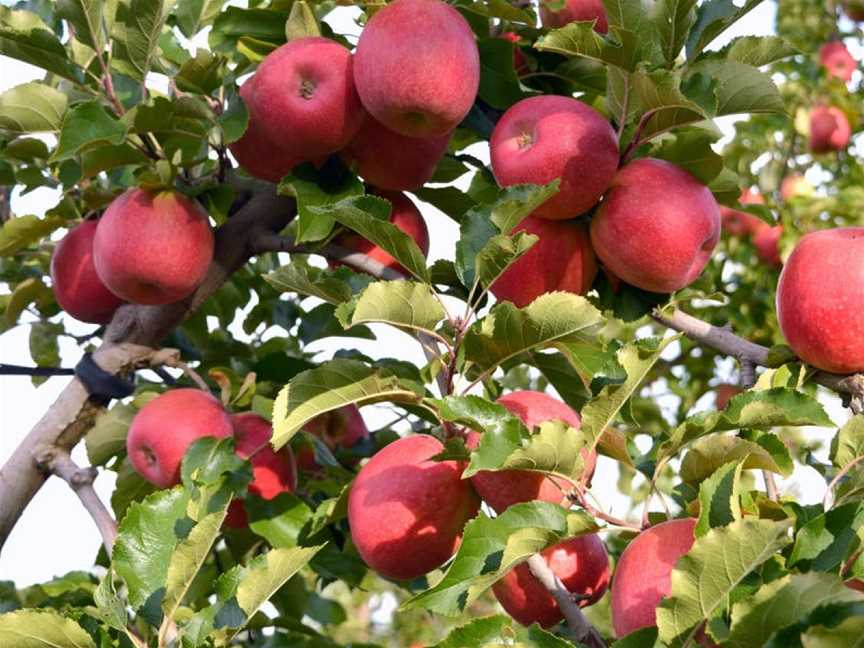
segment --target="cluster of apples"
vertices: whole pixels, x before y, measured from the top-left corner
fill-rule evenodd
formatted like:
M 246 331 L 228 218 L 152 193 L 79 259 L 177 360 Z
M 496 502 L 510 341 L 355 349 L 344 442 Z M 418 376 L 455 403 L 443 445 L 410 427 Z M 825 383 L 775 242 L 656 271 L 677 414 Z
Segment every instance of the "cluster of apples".
M 203 390 L 190 388 L 181 388 L 168 391 L 156 397 L 141 408 L 133 420 L 127 436 L 127 455 L 132 466 L 139 475 L 158 488 L 170 488 L 180 483 L 182 459 L 189 448 L 196 440 L 206 437 L 223 438 L 234 437 L 236 455 L 250 461 L 253 475 L 247 492 L 270 501 L 282 493 L 291 493 L 296 489 L 298 465 L 301 471 L 313 472 L 319 469 L 312 446 L 302 446 L 296 460 L 289 445 L 275 452 L 271 446 L 272 426 L 266 419 L 252 412 L 229 414 L 219 400 Z M 305 430 L 319 437 L 332 451 L 338 447 L 349 448 L 370 434 L 356 407 L 347 406 L 311 421 Z M 226 527 L 238 529 L 248 527 L 248 518 L 244 502 L 238 499 L 230 503 L 225 522 Z
M 818 105 L 809 112 L 809 147 L 811 152 L 819 154 L 843 150 L 848 146 L 851 136 L 851 127 L 845 112 L 836 106 Z M 850 82 L 857 67 L 857 63 L 842 40 L 833 40 L 822 45 L 819 52 L 819 61 L 829 79 L 837 79 L 844 84 Z M 850 9 L 851 3 L 845 5 L 847 14 L 855 20 L 860 19 L 853 17 L 854 10 Z M 864 12 L 856 14 L 864 19 Z
M 456 461 L 432 461 L 445 448 L 436 438 L 426 435 L 412 435 L 398 440 L 377 453 L 360 470 L 349 495 L 348 514 L 352 539 L 364 562 L 382 576 L 398 580 L 413 580 L 443 565 L 458 549 L 465 523 L 475 516 L 481 500 L 499 514 L 519 502 L 543 501 L 569 507 L 568 495 L 575 487 L 569 480 L 521 470 L 481 471 L 467 481 L 461 478 L 465 465 Z M 624 552 L 612 579 L 612 613 L 616 635 L 621 636 L 655 623 L 655 609 L 671 589 L 671 572 L 677 559 L 693 546 L 695 519 L 670 521 L 642 531 Z M 583 608 L 599 600 L 610 586 L 610 564 L 605 545 L 597 535 L 590 534 L 564 540 L 541 553 L 545 561 Z M 504 609 L 519 623 L 552 626 L 563 619 L 558 603 L 522 563 L 496 582 L 491 590 Z M 501 397 L 498 402 L 532 429 L 545 421 L 560 420 L 576 428 L 582 423 L 578 413 L 559 400 L 538 391 L 517 391 Z M 589 480 L 596 462 L 596 453 L 583 451 L 585 477 Z M 481 435 L 472 431 L 466 440 L 469 447 L 477 447 Z
M 213 257 L 214 239 L 208 216 L 197 203 L 175 191 L 150 191 L 134 187 L 114 199 L 99 220 L 87 220 L 69 231 L 56 247 L 51 262 L 52 285 L 57 302 L 67 313 L 82 321 L 101 324 L 109 323 L 116 309 L 124 302 L 152 305 L 177 302 L 190 295 L 204 278 Z

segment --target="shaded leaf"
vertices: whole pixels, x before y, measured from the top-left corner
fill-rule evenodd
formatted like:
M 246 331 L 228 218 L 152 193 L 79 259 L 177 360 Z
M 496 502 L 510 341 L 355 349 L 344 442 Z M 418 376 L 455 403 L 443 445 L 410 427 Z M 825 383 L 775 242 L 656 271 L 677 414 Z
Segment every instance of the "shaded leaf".
M 96 648 L 96 644 L 85 630 L 71 619 L 65 618 L 56 612 L 44 610 L 26 609 L 10 612 L 0 615 L 0 645 L 18 648 Z
M 67 98 L 65 94 L 47 85 L 37 82 L 29 82 L 12 88 L 0 95 L 0 128 L 16 133 L 26 133 L 59 130 L 67 107 Z
M 359 324 L 377 322 L 386 323 L 399 328 L 422 331 L 433 333 L 445 316 L 445 310 L 428 284 L 406 281 L 373 282 L 354 300 L 339 307 L 335 314 L 346 329 Z

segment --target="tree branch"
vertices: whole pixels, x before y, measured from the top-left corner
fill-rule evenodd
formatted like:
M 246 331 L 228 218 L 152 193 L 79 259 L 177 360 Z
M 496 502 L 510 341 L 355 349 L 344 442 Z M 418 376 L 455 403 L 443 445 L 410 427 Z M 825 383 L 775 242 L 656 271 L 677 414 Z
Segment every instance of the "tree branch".
M 606 648 L 607 645 L 600 634 L 585 617 L 572 595 L 554 573 L 540 554 L 533 554 L 527 561 L 529 569 L 553 597 L 557 603 L 568 625 L 574 633 L 577 640 L 590 648 Z
M 113 546 L 117 536 L 117 526 L 113 517 L 99 497 L 93 487 L 93 483 L 98 474 L 97 469 L 91 466 L 84 468 L 78 466 L 72 459 L 68 451 L 62 448 L 53 447 L 42 450 L 36 458 L 36 462 L 45 470 L 63 479 L 76 494 L 95 523 L 102 537 L 104 545 L 109 558 L 112 554 Z

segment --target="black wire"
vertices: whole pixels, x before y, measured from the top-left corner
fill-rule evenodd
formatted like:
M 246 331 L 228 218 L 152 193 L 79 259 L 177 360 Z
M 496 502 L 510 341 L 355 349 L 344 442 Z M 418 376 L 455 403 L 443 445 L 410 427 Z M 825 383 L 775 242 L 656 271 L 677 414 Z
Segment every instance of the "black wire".
M 0 363 L 0 375 L 38 376 L 42 377 L 66 375 L 75 375 L 75 370 L 71 368 L 53 367 L 30 367 Z

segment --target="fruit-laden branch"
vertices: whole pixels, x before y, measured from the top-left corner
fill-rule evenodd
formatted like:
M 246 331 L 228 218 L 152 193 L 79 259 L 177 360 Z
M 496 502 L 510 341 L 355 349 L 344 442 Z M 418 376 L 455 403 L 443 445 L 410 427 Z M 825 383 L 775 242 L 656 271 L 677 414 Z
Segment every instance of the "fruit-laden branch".
M 657 309 L 652 314 L 652 318 L 660 324 L 682 333 L 695 342 L 736 358 L 741 362 L 764 366 L 769 366 L 769 348 L 750 342 L 736 335 L 728 329 L 718 327 L 678 310 L 668 315 Z M 819 371 L 812 377 L 815 382 L 842 395 L 849 400 L 849 405 L 856 414 L 864 411 L 864 374 L 840 375 Z
M 110 558 L 117 535 L 117 526 L 113 517 L 95 491 L 93 483 L 99 472 L 93 467 L 80 468 L 74 461 L 67 450 L 55 447 L 51 447 L 43 450 L 36 458 L 37 463 L 45 470 L 63 479 L 77 495 L 99 530 L 102 537 L 104 546 Z
M 572 595 L 548 565 L 544 558 L 539 554 L 533 554 L 526 562 L 532 574 L 550 593 L 557 603 L 568 625 L 574 633 L 577 641 L 591 648 L 606 648 L 606 644 L 602 637 L 585 617 Z
M 125 305 L 119 308 L 105 333 L 102 346 L 94 353 L 93 360 L 105 371 L 111 374 L 122 374 L 144 367 L 177 363 L 176 351 L 154 350 L 161 340 L 174 328 L 188 317 L 255 253 L 252 242 L 262 231 L 278 232 L 290 222 L 296 213 L 296 205 L 293 199 L 276 195 L 273 185 L 262 188 L 257 187 L 251 198 L 216 231 L 214 257 L 204 280 L 191 296 L 178 303 L 160 306 Z M 49 447 L 71 450 L 81 439 L 103 408 L 91 399 L 81 381 L 75 377 L 0 470 L 0 549 L 5 542 L 23 511 L 48 477 L 37 463 L 38 454 Z

